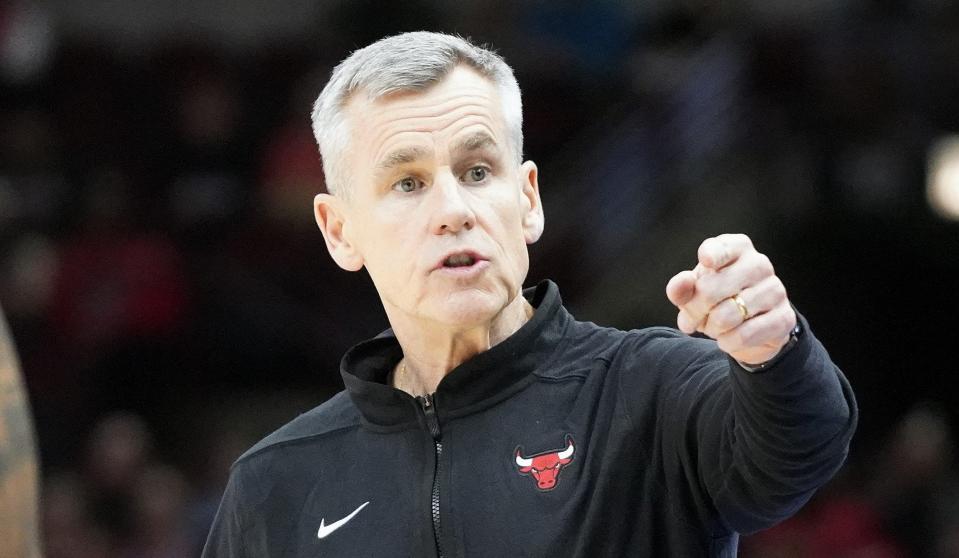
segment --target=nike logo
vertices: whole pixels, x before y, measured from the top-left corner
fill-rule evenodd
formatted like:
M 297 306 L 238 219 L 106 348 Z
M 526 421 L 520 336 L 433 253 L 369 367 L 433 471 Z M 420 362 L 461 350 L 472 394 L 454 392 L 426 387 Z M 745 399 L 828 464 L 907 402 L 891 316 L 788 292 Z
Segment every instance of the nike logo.
M 322 518 L 320 526 L 317 535 L 319 539 L 325 538 L 351 520 L 355 516 L 365 507 L 369 504 L 369 501 L 364 503 L 351 513 L 345 517 L 328 525 L 325 525 L 325 518 Z

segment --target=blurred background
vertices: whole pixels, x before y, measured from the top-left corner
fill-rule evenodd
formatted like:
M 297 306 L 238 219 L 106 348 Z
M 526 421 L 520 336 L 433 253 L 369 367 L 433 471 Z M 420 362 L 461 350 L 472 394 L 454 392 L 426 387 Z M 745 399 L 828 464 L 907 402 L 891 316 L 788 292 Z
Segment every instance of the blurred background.
M 741 556 L 959 557 L 959 485 L 954 450 L 959 406 L 955 330 L 959 301 L 959 8 L 952 0 L 676 1 L 429 1 L 144 2 L 0 1 L 0 296 L 19 349 L 35 417 L 42 462 L 44 540 L 48 557 L 197 557 L 233 460 L 260 437 L 341 389 L 337 361 L 348 347 L 388 326 L 368 277 L 336 269 L 312 220 L 311 198 L 325 186 L 307 115 L 332 66 L 353 50 L 391 33 L 420 29 L 451 31 L 491 45 L 513 66 L 524 92 L 526 156 L 538 162 L 547 222 L 545 237 L 533 247 L 529 285 L 552 277 L 576 317 L 627 328 L 674 323 L 675 313 L 663 294 L 669 276 L 693 265 L 700 240 L 722 232 L 746 232 L 773 261 L 795 303 L 852 382 L 861 405 L 861 421 L 847 466 L 794 520 L 743 541 Z

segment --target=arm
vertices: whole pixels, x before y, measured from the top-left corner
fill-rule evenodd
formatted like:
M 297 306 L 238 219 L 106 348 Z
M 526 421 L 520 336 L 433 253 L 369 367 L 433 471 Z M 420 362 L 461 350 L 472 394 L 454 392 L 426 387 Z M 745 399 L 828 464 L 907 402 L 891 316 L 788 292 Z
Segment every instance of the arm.
M 812 334 L 807 323 L 795 313 L 768 259 L 754 250 L 747 236 L 725 235 L 702 243 L 697 268 L 677 275 L 667 287 L 667 295 L 680 309 L 678 324 L 687 334 L 697 330 L 717 340 L 718 347 L 706 340 L 677 340 L 662 354 L 662 365 L 678 372 L 667 387 L 663 420 L 671 456 L 682 470 L 729 529 L 747 533 L 764 528 L 793 514 L 843 463 L 857 418 L 855 401 L 847 381 Z M 795 342 L 789 335 L 798 320 L 803 331 Z
M 37 519 L 37 462 L 33 429 L 31 421 L 28 402 L 24 389 L 15 350 L 1 308 L 0 311 L 0 541 L 2 541 L 3 555 L 30 557 L 40 557 Z
M 758 374 L 746 371 L 733 359 L 719 351 L 711 340 L 672 337 L 655 340 L 649 346 L 653 367 L 664 371 L 665 377 L 657 421 L 662 432 L 663 459 L 666 470 L 679 472 L 701 514 L 721 520 L 716 531 L 749 533 L 766 528 L 794 514 L 836 472 L 845 460 L 857 417 L 856 405 L 849 384 L 808 329 L 796 345 L 774 364 Z

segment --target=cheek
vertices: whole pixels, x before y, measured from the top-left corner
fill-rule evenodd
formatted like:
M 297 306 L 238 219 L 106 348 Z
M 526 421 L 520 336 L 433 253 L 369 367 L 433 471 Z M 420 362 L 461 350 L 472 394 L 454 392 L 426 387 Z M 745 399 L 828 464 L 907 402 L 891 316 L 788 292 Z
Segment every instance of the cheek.
M 502 200 L 501 205 L 496 213 L 496 228 L 499 236 L 497 240 L 509 261 L 512 269 L 520 275 L 525 274 L 528 268 L 528 253 L 522 221 L 522 215 L 517 206 L 517 200 L 512 199 Z
M 529 267 L 529 260 L 528 249 L 524 239 L 520 236 L 513 247 L 513 254 L 514 270 L 519 277 L 521 278 L 525 277 Z
M 378 270 L 391 276 L 397 276 L 405 273 L 412 266 L 415 259 L 410 247 L 415 244 L 412 242 L 388 242 L 381 240 L 379 241 L 374 241 L 372 248 Z
M 394 280 L 403 275 L 408 268 L 415 260 L 409 252 L 412 242 L 401 242 L 407 233 L 394 227 L 380 227 L 367 225 L 359 235 L 366 268 L 371 277 L 377 282 Z

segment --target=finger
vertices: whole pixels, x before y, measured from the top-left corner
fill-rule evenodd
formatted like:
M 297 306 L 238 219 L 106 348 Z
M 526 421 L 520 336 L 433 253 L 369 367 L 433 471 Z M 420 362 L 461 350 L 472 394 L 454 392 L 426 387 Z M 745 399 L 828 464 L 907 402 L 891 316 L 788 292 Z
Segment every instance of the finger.
M 680 307 L 686 304 L 693 296 L 695 292 L 695 285 L 697 277 L 694 271 L 686 270 L 675 275 L 668 281 L 666 288 L 666 293 L 668 298 L 675 306 Z
M 695 284 L 692 293 L 692 297 L 687 298 L 684 308 L 690 317 L 690 321 L 696 324 L 697 331 L 706 317 L 708 311 L 704 308 L 700 308 L 701 305 L 696 305 L 692 308 L 689 306 L 695 297 L 696 293 Z M 701 263 L 697 263 L 692 271 L 695 276 L 697 283 L 702 276 L 709 275 L 716 273 L 716 272 L 703 266 Z
M 707 335 L 715 339 L 737 327 L 747 320 L 766 313 L 779 305 L 787 299 L 785 289 L 780 279 L 774 275 L 763 280 L 755 286 L 747 288 L 740 292 L 739 296 L 744 308 L 735 302 L 735 296 L 727 298 L 714 306 L 708 314 L 701 330 Z
M 769 277 L 774 277 L 774 270 L 768 258 L 764 255 L 754 251 L 745 254 L 734 263 L 719 271 L 707 271 L 698 278 L 695 285 L 694 296 L 687 301 L 685 305 L 694 316 L 704 316 L 712 312 L 714 308 L 725 300 L 753 286 L 757 285 Z
M 703 266 L 715 270 L 719 270 L 736 261 L 745 251 L 754 249 L 752 243 L 748 236 L 741 234 L 725 234 L 707 239 L 701 244 L 698 250 L 698 260 Z
M 680 330 L 681 331 L 687 334 L 691 334 L 699 330 L 702 322 L 702 318 L 698 318 L 693 316 L 687 311 L 685 309 L 681 309 L 677 317 L 677 325 Z
M 704 320 L 701 331 L 711 338 L 716 339 L 744 323 L 750 316 L 744 315 L 739 306 L 732 296 L 716 305 L 709 313 Z M 746 293 L 739 295 L 744 298 Z
M 758 364 L 766 361 L 776 355 L 789 338 L 789 333 L 795 325 L 796 321 L 795 312 L 785 299 L 779 305 L 763 314 L 747 320 L 737 327 L 723 334 L 716 338 L 719 348 L 741 362 Z

